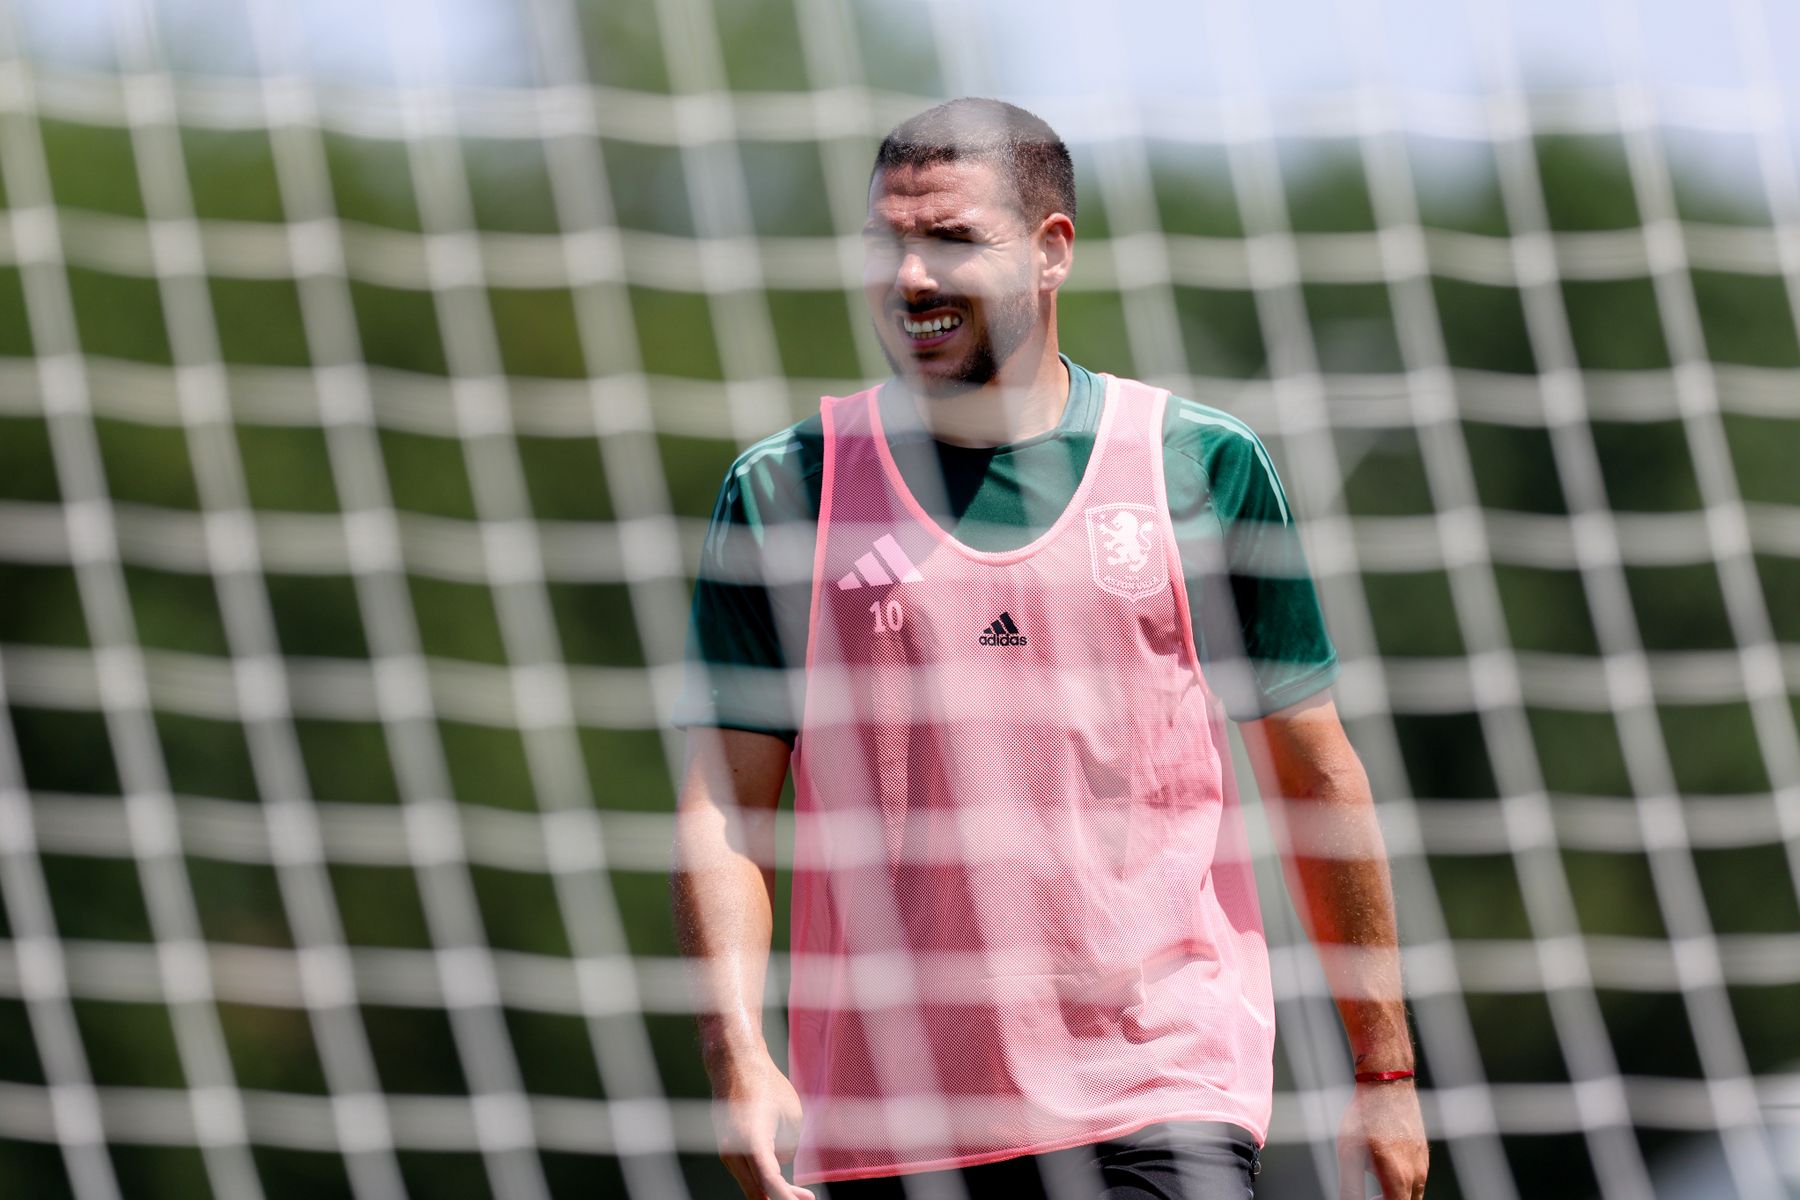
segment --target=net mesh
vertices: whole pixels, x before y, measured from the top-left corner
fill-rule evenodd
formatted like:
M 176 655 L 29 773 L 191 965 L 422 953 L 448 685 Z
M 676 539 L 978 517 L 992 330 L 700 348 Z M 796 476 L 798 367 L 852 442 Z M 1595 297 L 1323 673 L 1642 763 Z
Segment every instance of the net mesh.
M 1070 139 L 1082 178 L 1079 263 L 1060 307 L 1065 350 L 1086 365 L 1148 380 L 1248 420 L 1283 465 L 1344 669 L 1336 695 L 1374 782 L 1396 879 L 1438 1196 L 1777 1196 L 1800 1188 L 1800 404 L 1800 196 L 1784 8 L 1742 0 L 1701 15 L 1615 3 L 1568 12 L 1605 81 L 1546 80 L 1520 42 L 1556 5 L 1224 4 L 1157 17 L 1198 77 L 1143 85 L 1143 30 L 1094 10 L 1058 9 L 1081 52 L 1018 83 L 1041 37 L 1010 8 L 927 3 L 906 14 L 830 0 L 281 5 L 272 0 L 0 4 L 0 1173 L 32 1195 L 726 1196 L 667 898 L 685 610 L 715 489 L 736 450 L 886 371 L 857 296 L 868 161 L 881 132 L 941 96 L 1006 89 Z M 1283 892 L 1265 825 L 1251 820 L 1280 1007 L 1275 1118 L 1261 1186 L 1280 1195 L 1335 1194 L 1334 1136 L 1350 1069 L 1324 979 Z M 1478 47 L 1461 82 L 1394 83 L 1427 36 Z M 1308 91 L 1269 77 L 1272 45 L 1320 45 Z M 783 1062 L 784 885 L 767 1004 L 769 1044 Z

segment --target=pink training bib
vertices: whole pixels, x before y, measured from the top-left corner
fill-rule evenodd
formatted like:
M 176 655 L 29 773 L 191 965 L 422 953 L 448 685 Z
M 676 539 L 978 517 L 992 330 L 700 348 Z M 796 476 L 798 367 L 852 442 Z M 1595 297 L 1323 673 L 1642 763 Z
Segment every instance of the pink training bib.
M 1223 716 L 1200 671 L 1164 486 L 1161 428 L 1168 392 L 1103 374 L 1106 390 L 1096 444 L 1075 495 L 1057 523 L 1028 546 L 996 554 L 970 549 L 939 528 L 907 489 L 888 451 L 874 389 L 824 401 L 824 466 L 803 717 L 797 744 L 789 1070 L 805 1111 L 793 1176 L 799 1184 L 964 1166 L 1103 1140 L 1162 1120 L 1228 1120 L 1265 1139 L 1272 1098 L 1273 1003 L 1255 883 L 1230 768 Z

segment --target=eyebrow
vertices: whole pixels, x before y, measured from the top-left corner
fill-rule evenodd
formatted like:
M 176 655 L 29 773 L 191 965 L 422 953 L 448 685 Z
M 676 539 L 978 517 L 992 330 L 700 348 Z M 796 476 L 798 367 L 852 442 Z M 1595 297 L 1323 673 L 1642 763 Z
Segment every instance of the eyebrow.
M 947 220 L 932 223 L 925 230 L 925 234 L 933 236 L 942 236 L 971 235 L 977 232 L 976 227 L 969 222 L 958 220 Z M 891 232 L 895 227 L 890 223 L 870 219 L 863 228 L 863 233 Z

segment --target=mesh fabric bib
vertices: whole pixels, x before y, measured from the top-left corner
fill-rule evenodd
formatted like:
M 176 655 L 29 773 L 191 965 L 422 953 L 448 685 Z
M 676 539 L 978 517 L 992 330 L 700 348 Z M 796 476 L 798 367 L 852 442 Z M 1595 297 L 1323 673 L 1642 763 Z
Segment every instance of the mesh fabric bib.
M 906 488 L 886 446 L 874 389 L 824 402 L 825 455 L 803 718 L 797 744 L 789 1069 L 805 1113 L 793 1175 L 798 1183 L 942 1169 L 1092 1142 L 1165 1120 L 1227 1120 L 1265 1139 L 1272 1089 L 1273 1002 L 1255 885 L 1230 770 L 1222 712 L 1201 676 L 1164 492 L 1161 432 L 1166 392 L 1103 374 L 1106 389 L 1096 444 L 1072 501 L 1050 530 L 1019 550 L 979 553 L 941 531 Z

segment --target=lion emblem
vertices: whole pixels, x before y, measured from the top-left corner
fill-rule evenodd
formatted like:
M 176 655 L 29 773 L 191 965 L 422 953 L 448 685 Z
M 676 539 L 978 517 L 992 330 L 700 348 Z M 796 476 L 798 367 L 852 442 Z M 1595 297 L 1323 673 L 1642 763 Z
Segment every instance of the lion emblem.
M 1167 584 L 1165 556 L 1156 552 L 1158 529 L 1156 510 L 1150 504 L 1118 503 L 1087 508 L 1086 514 L 1094 579 L 1103 590 L 1134 600 L 1157 594 Z
M 1110 521 L 1098 527 L 1107 555 L 1106 564 L 1110 566 L 1125 565 L 1133 572 L 1139 572 L 1147 562 L 1152 530 L 1134 513 L 1128 510 L 1117 510 Z

